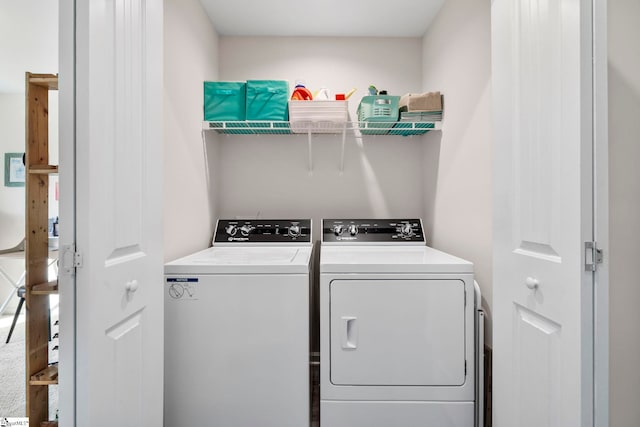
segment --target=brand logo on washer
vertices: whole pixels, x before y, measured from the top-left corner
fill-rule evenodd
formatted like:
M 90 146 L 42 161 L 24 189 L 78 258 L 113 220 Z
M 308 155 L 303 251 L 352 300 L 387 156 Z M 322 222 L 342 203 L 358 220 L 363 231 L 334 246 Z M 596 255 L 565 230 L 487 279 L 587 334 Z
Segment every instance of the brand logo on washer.
M 169 285 L 168 289 L 168 293 L 171 298 L 175 300 L 198 300 L 197 292 L 199 279 L 192 277 L 185 278 L 181 277 L 175 278 L 171 277 L 166 279 L 166 281 Z

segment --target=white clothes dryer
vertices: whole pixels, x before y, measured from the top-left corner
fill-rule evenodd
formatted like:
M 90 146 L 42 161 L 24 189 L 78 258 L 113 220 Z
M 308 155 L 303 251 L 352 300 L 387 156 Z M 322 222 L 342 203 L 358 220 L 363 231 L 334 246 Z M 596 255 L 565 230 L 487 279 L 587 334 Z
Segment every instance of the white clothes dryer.
M 312 256 L 311 220 L 218 220 L 212 248 L 165 264 L 165 400 L 164 425 L 168 427 L 193 426 L 246 426 L 293 427 L 308 426 L 310 421 L 309 323 L 310 271 Z
M 421 219 L 354 220 L 324 219 L 322 226 L 322 243 L 320 257 L 320 397 L 321 427 L 419 427 L 428 426 L 473 427 L 482 421 L 482 350 L 483 346 L 482 321 L 478 314 L 480 295 L 474 280 L 472 263 L 426 246 Z

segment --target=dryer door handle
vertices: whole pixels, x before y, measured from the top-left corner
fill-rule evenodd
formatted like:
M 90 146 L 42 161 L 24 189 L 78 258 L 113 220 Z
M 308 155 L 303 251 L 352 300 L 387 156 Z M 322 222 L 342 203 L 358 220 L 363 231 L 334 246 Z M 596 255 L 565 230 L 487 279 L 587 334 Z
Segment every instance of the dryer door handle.
M 347 350 L 352 350 L 357 348 L 358 333 L 358 329 L 357 318 L 352 316 L 341 316 L 342 326 L 342 349 Z

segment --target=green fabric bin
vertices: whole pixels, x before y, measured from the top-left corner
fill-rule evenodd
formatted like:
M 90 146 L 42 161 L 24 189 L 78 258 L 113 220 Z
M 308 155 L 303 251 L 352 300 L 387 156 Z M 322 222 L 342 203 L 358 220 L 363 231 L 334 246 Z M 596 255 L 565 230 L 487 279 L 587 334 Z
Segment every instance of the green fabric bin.
M 246 117 L 246 82 L 204 81 L 204 121 L 244 121 Z
M 246 120 L 269 121 L 288 121 L 288 109 L 289 89 L 287 81 L 279 80 L 247 80 L 246 98 Z

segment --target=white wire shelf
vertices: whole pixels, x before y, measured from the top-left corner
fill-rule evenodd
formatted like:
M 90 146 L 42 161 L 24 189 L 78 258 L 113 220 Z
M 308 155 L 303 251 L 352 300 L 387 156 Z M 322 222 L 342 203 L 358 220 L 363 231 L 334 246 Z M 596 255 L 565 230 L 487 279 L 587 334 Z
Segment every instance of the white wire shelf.
M 391 135 L 406 136 L 421 135 L 433 130 L 441 130 L 442 121 L 413 121 L 379 122 L 370 121 L 364 122 L 350 121 L 346 122 L 316 121 L 298 121 L 294 122 L 284 121 L 203 121 L 203 130 L 213 130 L 220 134 L 252 135 L 263 134 L 276 134 L 280 135 L 293 134 L 343 134 L 348 133 L 358 135 Z
M 310 175 L 313 170 L 313 164 L 312 135 L 331 134 L 339 135 L 342 139 L 339 169 L 341 174 L 344 169 L 345 143 L 347 134 L 352 135 L 356 138 L 360 138 L 370 135 L 391 135 L 408 137 L 416 135 L 422 135 L 433 130 L 441 130 L 442 121 L 406 121 L 402 120 L 395 122 L 377 122 L 371 121 L 365 122 L 305 121 L 204 121 L 202 134 L 204 139 L 205 132 L 214 131 L 220 134 L 233 135 L 258 135 L 262 134 L 279 135 L 306 135 L 308 151 L 308 168 Z

